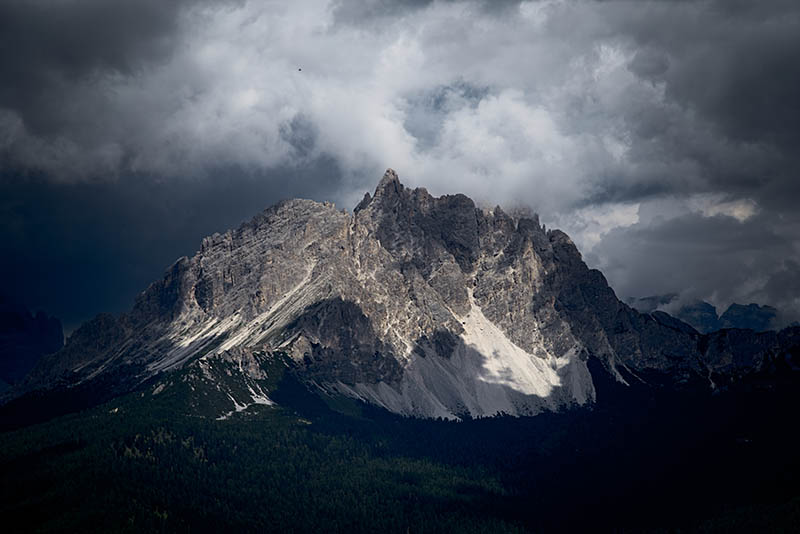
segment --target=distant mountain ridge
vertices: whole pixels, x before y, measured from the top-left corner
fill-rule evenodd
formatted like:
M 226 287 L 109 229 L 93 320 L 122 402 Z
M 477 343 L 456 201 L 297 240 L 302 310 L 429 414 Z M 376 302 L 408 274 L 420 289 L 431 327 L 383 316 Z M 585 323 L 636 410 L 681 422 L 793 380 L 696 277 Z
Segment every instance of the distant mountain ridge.
M 33 314 L 21 304 L 8 297 L 0 295 L 0 390 L 22 380 L 44 354 L 56 352 L 63 347 L 64 341 L 63 331 L 60 321 L 40 311 Z
M 43 359 L 8 399 L 79 389 L 113 395 L 144 387 L 156 395 L 178 388 L 189 390 L 193 406 L 211 406 L 212 415 L 223 416 L 253 404 L 271 404 L 278 376 L 286 371 L 319 396 L 354 398 L 407 416 L 456 418 L 532 414 L 594 403 L 597 395 L 590 360 L 619 384 L 646 382 L 658 387 L 694 384 L 707 389 L 724 388 L 749 374 L 793 364 L 800 341 L 800 328 L 764 333 L 734 329 L 704 336 L 685 323 L 662 312 L 640 313 L 619 301 L 600 271 L 588 269 L 570 238 L 560 230 L 545 230 L 536 216 L 509 215 L 500 208 L 480 209 L 464 194 L 433 197 L 424 188 L 406 189 L 391 169 L 384 174 L 373 195 L 367 193 L 352 214 L 325 203 L 295 199 L 276 204 L 233 231 L 205 238 L 196 256 L 181 259 L 137 298 L 134 308 L 120 317 L 101 315 L 76 330 L 62 350 Z
M 776 323 L 778 315 L 778 310 L 770 306 L 752 303 L 745 305 L 733 303 L 719 316 L 714 306 L 706 301 L 697 300 L 682 305 L 676 312 L 670 313 L 675 317 L 690 325 L 702 333 L 708 333 L 727 328 L 751 329 L 757 332 L 776 330 Z M 631 298 L 627 300 L 628 304 L 643 313 L 651 313 L 662 307 L 667 306 L 678 298 L 677 293 L 638 298 Z

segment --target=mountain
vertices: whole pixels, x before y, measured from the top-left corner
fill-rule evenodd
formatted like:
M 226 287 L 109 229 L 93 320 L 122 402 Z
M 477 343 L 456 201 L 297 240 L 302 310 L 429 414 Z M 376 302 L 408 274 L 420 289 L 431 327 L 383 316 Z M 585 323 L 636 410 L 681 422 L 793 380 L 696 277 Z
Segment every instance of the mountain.
M 719 318 L 715 307 L 710 303 L 700 300 L 696 300 L 683 305 L 676 311 L 671 312 L 672 316 L 689 325 L 701 333 L 709 333 L 720 329 Z M 626 302 L 639 312 L 651 314 L 666 307 L 678 299 L 679 295 L 675 293 L 641 297 L 629 297 Z
M 228 530 L 271 532 L 359 532 L 794 531 L 800 509 L 798 435 L 792 424 L 800 398 L 800 328 L 765 333 L 733 328 L 705 334 L 661 311 L 639 312 L 619 301 L 600 272 L 588 269 L 566 234 L 540 226 L 537 217 L 479 208 L 463 194 L 434 198 L 422 189 L 407 189 L 390 170 L 351 214 L 307 199 L 276 204 L 235 230 L 207 238 L 193 258 L 181 258 L 137 298 L 132 310 L 118 317 L 102 314 L 75 331 L 61 350 L 42 359 L 24 381 L 5 393 L 0 412 L 0 514 L 22 531 L 42 530 L 197 532 Z
M 640 313 L 619 301 L 601 273 L 586 266 L 573 242 L 561 231 L 544 229 L 536 216 L 510 215 L 498 207 L 483 210 L 462 194 L 434 197 L 425 190 L 404 188 L 394 171 L 388 169 L 372 196 L 368 192 L 351 214 L 330 204 L 304 200 L 287 200 L 267 209 L 237 229 L 205 238 L 194 257 L 180 259 L 138 297 L 132 311 L 117 317 L 102 314 L 75 331 L 63 349 L 42 359 L 24 382 L 5 396 L 17 403 L 71 392 L 90 403 L 146 387 L 154 395 L 184 390 L 192 409 L 221 418 L 255 404 L 271 404 L 285 374 L 323 398 L 353 398 L 405 416 L 454 418 L 534 414 L 595 403 L 598 372 L 620 385 L 639 383 L 674 387 L 726 388 L 751 374 L 794 365 L 800 343 L 800 328 L 761 333 L 731 329 L 703 336 L 689 325 L 662 312 Z
M 696 300 L 685 304 L 672 313 L 673 316 L 690 325 L 702 333 L 708 333 L 727 328 L 749 329 L 758 332 L 763 332 L 775 328 L 775 323 L 778 313 L 776 309 L 770 306 L 764 306 L 752 303 L 746 305 L 732 303 L 721 316 L 717 314 L 715 306 L 705 301 Z M 677 294 L 669 294 L 627 299 L 628 304 L 641 312 L 651 313 L 679 298 Z
M 707 333 L 719 330 L 721 328 L 716 309 L 713 305 L 707 302 L 699 300 L 682 306 L 675 315 L 679 319 L 691 325 L 699 331 L 703 333 Z
M 19 382 L 35 365 L 44 354 L 52 353 L 61 349 L 64 343 L 63 331 L 60 321 L 40 311 L 34 315 L 21 304 L 7 297 L 0 295 L 0 389 L 6 389 L 7 385 Z
M 728 308 L 720 317 L 720 328 L 745 328 L 754 330 L 759 332 L 768 330 L 773 327 L 773 324 L 777 316 L 777 310 L 769 306 L 761 306 L 753 303 L 744 305 L 733 303 Z

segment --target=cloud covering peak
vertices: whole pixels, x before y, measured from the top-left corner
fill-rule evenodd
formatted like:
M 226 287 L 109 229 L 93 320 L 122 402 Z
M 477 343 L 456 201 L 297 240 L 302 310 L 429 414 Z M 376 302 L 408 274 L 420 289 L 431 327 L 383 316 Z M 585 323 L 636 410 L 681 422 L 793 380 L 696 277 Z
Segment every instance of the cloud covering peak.
M 398 170 L 405 184 L 426 186 L 434 193 L 463 192 L 487 204 L 530 205 L 548 223 L 568 231 L 592 265 L 602 268 L 621 297 L 675 291 L 721 304 L 754 300 L 798 312 L 797 294 L 775 291 L 776 280 L 798 280 L 800 222 L 792 201 L 798 197 L 800 110 L 794 95 L 800 83 L 800 65 L 793 58 L 800 45 L 800 11 L 793 2 L 669 1 L 391 2 L 269 2 L 37 0 L 0 5 L 0 68 L 12 75 L 0 86 L 0 151 L 5 187 L 85 187 L 87 183 L 167 182 L 209 191 L 205 183 L 242 177 L 241 186 L 295 194 L 318 191 L 352 207 L 388 165 Z

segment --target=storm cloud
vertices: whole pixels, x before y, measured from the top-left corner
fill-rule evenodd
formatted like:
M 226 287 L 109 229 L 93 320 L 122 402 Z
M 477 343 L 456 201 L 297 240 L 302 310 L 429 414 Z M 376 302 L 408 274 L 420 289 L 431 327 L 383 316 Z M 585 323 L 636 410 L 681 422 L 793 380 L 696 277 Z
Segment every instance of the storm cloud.
M 800 109 L 796 95 L 800 82 L 800 9 L 795 2 L 684 1 L 642 2 L 590 1 L 474 2 L 437 1 L 175 2 L 75 0 L 0 2 L 0 139 L 2 234 L 7 259 L 1 267 L 10 292 L 27 293 L 31 302 L 75 322 L 103 310 L 119 311 L 176 256 L 191 252 L 205 233 L 221 231 L 284 196 L 311 196 L 351 208 L 389 166 L 397 170 L 405 184 L 425 186 L 434 193 L 465 192 L 485 205 L 530 206 L 550 225 L 569 232 L 591 265 L 602 269 L 621 298 L 671 292 L 725 306 L 734 300 L 776 305 L 788 320 L 800 316 L 800 218 L 794 205 L 800 196 Z M 71 312 L 65 287 L 83 287 L 97 294 Z M 33 268 L 38 258 L 57 269 Z

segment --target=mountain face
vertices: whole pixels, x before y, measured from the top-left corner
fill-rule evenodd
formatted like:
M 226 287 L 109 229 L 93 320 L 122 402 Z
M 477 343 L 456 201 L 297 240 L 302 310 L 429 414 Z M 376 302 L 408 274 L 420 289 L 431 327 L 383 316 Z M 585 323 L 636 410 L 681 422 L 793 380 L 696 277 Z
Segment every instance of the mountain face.
M 6 297 L 0 295 L 0 390 L 5 389 L 2 384 L 8 385 L 19 382 L 35 365 L 42 355 L 55 352 L 62 348 L 64 341 L 62 327 L 59 320 L 48 316 L 42 312 L 33 314 L 23 306 Z
M 269 404 L 277 373 L 287 371 L 320 395 L 353 397 L 408 416 L 456 418 L 504 414 L 525 415 L 592 403 L 597 395 L 589 361 L 594 359 L 615 382 L 697 383 L 718 388 L 794 356 L 800 340 L 800 328 L 759 334 L 744 329 L 706 335 L 664 313 L 641 314 L 619 301 L 601 273 L 587 268 L 573 242 L 562 231 L 545 229 L 535 216 L 511 216 L 499 208 L 481 209 L 462 194 L 433 197 L 424 189 L 406 189 L 389 169 L 371 196 L 368 192 L 351 215 L 329 204 L 305 200 L 282 201 L 235 230 L 205 238 L 195 257 L 179 259 L 165 274 L 138 297 L 132 310 L 118 318 L 101 314 L 74 332 L 61 352 L 45 357 L 13 395 L 86 386 L 118 394 L 149 384 L 153 394 L 184 386 L 197 398 L 220 398 L 219 416 L 255 403 Z

